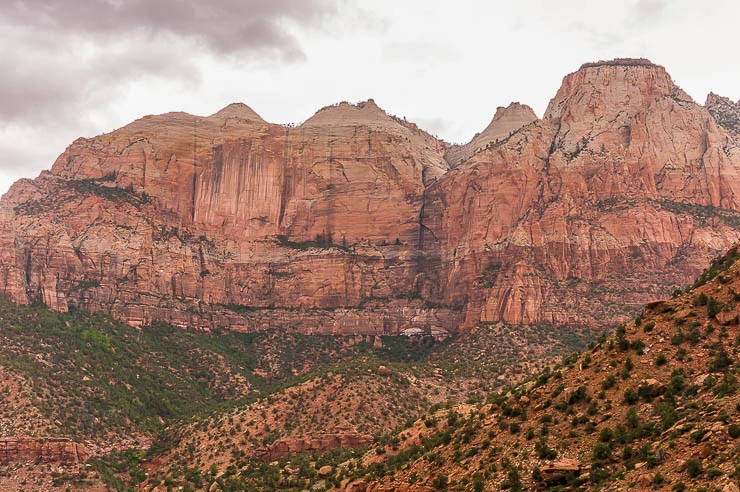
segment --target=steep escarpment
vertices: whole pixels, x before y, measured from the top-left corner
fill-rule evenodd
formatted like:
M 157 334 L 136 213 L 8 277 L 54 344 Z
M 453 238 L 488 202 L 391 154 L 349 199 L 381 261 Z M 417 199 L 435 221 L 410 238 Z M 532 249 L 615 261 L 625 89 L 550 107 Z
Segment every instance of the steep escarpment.
M 713 257 L 740 238 L 740 149 L 734 125 L 736 104 L 711 95 L 703 108 L 676 86 L 663 68 L 643 59 L 590 63 L 566 77 L 541 120 L 519 102 L 498 110 L 490 125 L 464 146 L 452 146 L 379 108 L 374 101 L 328 105 L 298 127 L 269 124 L 245 104 L 233 104 L 206 118 L 180 113 L 145 117 L 109 134 L 75 141 L 38 179 L 18 181 L 0 202 L 0 292 L 18 303 L 41 302 L 60 312 L 74 307 L 107 313 L 138 326 L 157 320 L 204 329 L 224 326 L 243 331 L 280 327 L 309 333 L 398 334 L 407 329 L 440 334 L 481 323 L 598 325 L 622 319 L 645 302 L 690 282 Z
M 467 322 L 589 324 L 618 321 L 641 304 L 691 282 L 711 259 L 740 237 L 740 147 L 709 111 L 692 101 L 672 80 L 663 68 L 644 60 L 618 60 L 589 64 L 567 77 L 541 120 L 530 124 L 501 142 L 479 152 L 429 188 L 424 217 L 440 255 L 429 252 L 426 261 L 434 267 L 422 293 L 446 303 L 465 305 Z
M 446 146 L 410 124 L 389 116 L 371 101 L 355 106 L 345 104 L 324 109 L 297 129 L 268 124 L 245 105 L 232 105 L 207 118 L 178 113 L 146 117 L 110 134 L 75 141 L 39 179 L 17 182 L 5 197 L 0 211 L 2 292 L 14 301 L 26 303 L 38 300 L 59 311 L 74 305 L 92 311 L 103 311 L 136 325 L 162 320 L 178 325 L 202 327 L 227 326 L 244 331 L 284 325 L 307 332 L 393 334 L 410 327 L 454 327 L 459 313 L 439 306 L 426 307 L 415 292 L 420 214 L 425 186 L 448 169 L 442 155 Z

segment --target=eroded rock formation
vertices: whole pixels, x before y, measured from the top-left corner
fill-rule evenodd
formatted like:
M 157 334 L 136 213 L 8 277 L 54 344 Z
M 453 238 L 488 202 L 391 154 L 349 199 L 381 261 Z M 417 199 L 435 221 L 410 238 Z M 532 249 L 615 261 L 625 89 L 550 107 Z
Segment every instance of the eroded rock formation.
M 255 450 L 255 458 L 267 461 L 271 461 L 286 455 L 295 455 L 309 452 L 316 452 L 323 453 L 334 449 L 343 448 L 357 448 L 369 445 L 373 442 L 373 437 L 365 434 L 351 433 L 338 433 L 334 434 L 327 434 L 319 436 L 302 438 L 286 438 L 280 439 L 266 447 Z
M 0 438 L 0 462 L 27 462 L 56 463 L 70 466 L 84 463 L 88 457 L 88 452 L 85 447 L 66 438 L 36 438 L 15 437 L 11 438 Z
M 108 313 L 136 325 L 162 320 L 179 325 L 207 328 L 226 326 L 247 331 L 279 325 L 307 332 L 393 334 L 410 327 L 455 327 L 460 312 L 426 305 L 415 294 L 420 216 L 426 183 L 439 177 L 448 169 L 443 157 L 446 146 L 410 123 L 388 116 L 371 101 L 354 106 L 345 103 L 323 109 L 297 129 L 267 124 L 245 105 L 232 105 L 206 119 L 180 113 L 145 117 L 113 133 L 74 142 L 48 171 L 35 180 L 18 181 L 4 198 L 0 212 L 0 285 L 5 295 L 18 302 L 41 300 L 53 309 L 64 310 L 70 305 Z
M 311 333 L 396 334 L 410 328 L 453 331 L 478 322 L 600 324 L 621 320 L 648 300 L 689 283 L 715 256 L 740 238 L 740 149 L 732 126 L 734 103 L 711 96 L 703 108 L 676 86 L 664 69 L 645 60 L 615 60 L 588 64 L 566 77 L 542 120 L 518 102 L 498 111 L 490 125 L 467 145 L 452 147 L 404 120 L 386 114 L 372 101 L 326 107 L 297 128 L 267 123 L 243 103 L 232 105 L 207 118 L 178 113 L 146 117 L 110 134 L 76 141 L 36 180 L 19 180 L 0 201 L 0 291 L 15 302 L 41 301 L 62 312 L 72 306 L 109 313 L 136 326 L 157 320 L 205 329 L 224 326 L 243 331 L 279 327 Z

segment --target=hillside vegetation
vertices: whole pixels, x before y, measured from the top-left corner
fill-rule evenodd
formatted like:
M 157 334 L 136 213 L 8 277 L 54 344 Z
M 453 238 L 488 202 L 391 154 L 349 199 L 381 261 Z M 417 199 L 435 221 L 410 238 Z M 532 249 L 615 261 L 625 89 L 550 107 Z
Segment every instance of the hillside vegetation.
M 740 253 L 734 248 L 713 263 L 695 284 L 668 300 L 649 304 L 633 323 L 619 326 L 614 334 L 592 345 L 590 349 L 504 393 L 491 393 L 484 403 L 438 410 L 399 433 L 400 444 L 381 447 L 354 462 L 356 480 L 347 486 L 352 490 L 398 490 L 657 490 L 736 491 L 740 476 L 740 284 Z M 381 461 L 372 455 L 386 456 Z

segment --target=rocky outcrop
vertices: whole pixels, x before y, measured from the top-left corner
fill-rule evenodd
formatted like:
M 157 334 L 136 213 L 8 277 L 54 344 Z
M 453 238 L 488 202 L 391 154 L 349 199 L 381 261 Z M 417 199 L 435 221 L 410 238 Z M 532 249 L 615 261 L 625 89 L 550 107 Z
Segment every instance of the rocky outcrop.
M 542 481 L 546 484 L 551 484 L 564 483 L 569 476 L 578 476 L 587 468 L 583 466 L 576 460 L 566 459 L 551 463 L 541 468 Z
M 736 103 L 730 99 L 710 92 L 705 103 L 705 107 L 715 119 L 717 123 L 730 133 L 736 138 L 740 137 L 740 100 Z
M 75 141 L 57 160 L 49 173 L 16 183 L 0 202 L 0 292 L 18 303 L 41 302 L 61 312 L 72 306 L 108 313 L 137 326 L 157 320 L 205 329 L 223 326 L 245 331 L 277 326 L 309 333 L 398 334 L 406 330 L 450 332 L 482 322 L 602 325 L 626 318 L 647 301 L 688 283 L 720 252 L 740 238 L 740 149 L 730 126 L 732 105 L 714 97 L 702 108 L 676 86 L 663 68 L 641 59 L 591 63 L 568 75 L 540 121 L 528 107 L 517 103 L 500 109 L 489 126 L 464 147 L 451 147 L 406 121 L 383 112 L 373 101 L 325 107 L 298 127 L 269 124 L 244 104 L 234 104 L 206 118 L 179 113 L 145 117 L 113 133 Z
M 339 433 L 335 434 L 327 434 L 315 437 L 297 438 L 285 438 L 277 440 L 269 446 L 255 450 L 255 458 L 265 461 L 271 461 L 286 455 L 293 455 L 310 452 L 314 452 L 323 453 L 334 449 L 343 448 L 357 448 L 366 446 L 373 442 L 373 437 L 369 435 L 354 433 Z
M 353 480 L 343 484 L 339 489 L 345 492 L 433 492 L 435 488 L 419 484 L 411 484 L 404 482 L 393 482 L 386 484 L 381 484 L 372 482 L 368 482 L 364 480 Z
M 29 461 L 52 464 L 77 465 L 85 462 L 88 457 L 88 452 L 84 446 L 65 438 L 33 438 L 16 437 L 12 438 L 0 438 L 0 462 L 11 462 L 16 463 Z

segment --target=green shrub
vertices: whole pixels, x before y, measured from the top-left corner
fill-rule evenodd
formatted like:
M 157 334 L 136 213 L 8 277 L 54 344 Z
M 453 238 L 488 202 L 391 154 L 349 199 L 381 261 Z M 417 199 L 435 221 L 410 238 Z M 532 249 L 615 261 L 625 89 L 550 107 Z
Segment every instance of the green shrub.
M 601 385 L 601 389 L 605 391 L 615 386 L 616 384 L 616 379 L 613 374 L 609 374 L 602 380 Z
M 628 428 L 635 429 L 639 428 L 639 419 L 635 408 L 631 407 L 627 412 L 626 417 L 626 424 Z
M 726 351 L 723 350 L 717 354 L 709 364 L 709 371 L 714 372 L 724 372 L 731 366 L 733 362 L 729 357 Z
M 710 318 L 715 318 L 717 314 L 722 310 L 722 304 L 713 297 L 710 296 L 707 305 L 707 316 Z
M 601 442 L 608 443 L 612 441 L 614 437 L 614 434 L 611 428 L 607 427 L 606 427 L 601 430 L 601 431 L 599 435 L 599 439 Z
M 711 479 L 717 478 L 723 475 L 724 473 L 721 469 L 714 467 L 709 467 L 705 472 L 706 475 Z
M 688 460 L 686 469 L 688 474 L 691 478 L 695 478 L 701 475 L 703 471 L 702 464 L 701 460 L 695 459 Z
M 639 398 L 637 392 L 632 388 L 627 388 L 624 392 L 624 402 L 628 404 L 629 405 L 633 405 L 637 402 Z
M 609 472 L 602 467 L 593 466 L 589 473 L 589 482 L 596 484 L 602 482 L 609 477 Z
M 598 443 L 594 446 L 593 453 L 593 459 L 601 461 L 609 459 L 612 451 L 610 446 L 605 443 Z
M 706 306 L 708 302 L 708 298 L 706 294 L 702 292 L 694 299 L 694 305 L 697 306 Z
M 685 337 L 683 331 L 679 329 L 671 338 L 671 344 L 675 346 L 681 345 L 685 341 Z
M 437 490 L 447 490 L 448 486 L 448 477 L 445 475 L 439 474 L 433 479 L 432 483 L 432 487 L 436 489 Z
M 740 425 L 736 424 L 732 423 L 734 424 L 729 425 L 728 430 L 728 434 L 734 439 L 736 439 L 740 437 Z

